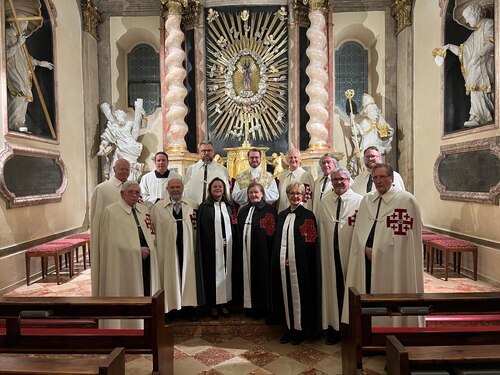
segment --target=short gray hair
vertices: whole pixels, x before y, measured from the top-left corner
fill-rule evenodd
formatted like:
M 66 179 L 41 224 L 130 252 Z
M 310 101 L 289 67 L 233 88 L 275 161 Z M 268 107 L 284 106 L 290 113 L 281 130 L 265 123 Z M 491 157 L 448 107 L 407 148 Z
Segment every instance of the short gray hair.
M 331 172 L 330 176 L 333 176 L 333 174 L 337 173 L 341 174 L 346 175 L 349 177 L 347 178 L 351 178 L 351 174 L 347 169 L 342 167 L 338 167 Z M 333 181 L 333 178 L 332 179 Z
M 209 140 L 203 140 L 199 143 L 198 147 L 201 147 L 203 145 L 209 145 L 213 147 L 214 147 L 213 142 Z
M 335 156 L 331 153 L 326 153 L 322 155 L 318 162 L 321 167 L 322 160 L 326 158 L 331 158 L 336 166 L 338 165 L 338 161 Z
M 300 150 L 296 148 L 291 148 L 293 149 L 288 150 L 286 154 L 286 157 L 288 157 L 288 155 L 292 152 L 298 152 L 296 153 L 301 154 Z
M 121 186 L 120 191 L 125 191 L 131 186 L 135 186 L 135 185 L 140 187 L 140 184 L 138 182 L 134 181 L 125 181 Z

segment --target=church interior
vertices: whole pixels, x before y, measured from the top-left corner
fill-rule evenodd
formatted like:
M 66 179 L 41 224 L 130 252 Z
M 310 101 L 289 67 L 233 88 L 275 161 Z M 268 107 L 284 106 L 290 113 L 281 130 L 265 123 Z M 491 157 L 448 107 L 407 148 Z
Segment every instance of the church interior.
M 262 150 L 268 171 L 277 172 L 288 149 L 300 149 L 303 167 L 316 178 L 320 175 L 319 158 L 331 152 L 354 177 L 362 170 L 362 151 L 372 129 L 383 139 L 384 160 L 400 173 L 407 191 L 414 195 L 420 206 L 424 229 L 468 241 L 477 246 L 477 287 L 467 290 L 492 291 L 500 287 L 500 207 L 500 129 L 499 100 L 500 52 L 498 37 L 488 42 L 493 44 L 493 78 L 489 92 L 489 117 L 485 120 L 468 115 L 477 97 L 465 89 L 459 59 L 447 45 L 461 45 L 473 32 L 456 10 L 479 2 L 494 21 L 494 35 L 500 33 L 500 8 L 495 0 L 170 0 L 4 0 L 0 2 L 0 65 L 0 110 L 3 127 L 0 157 L 0 297 L 19 289 L 27 283 L 25 249 L 90 229 L 90 199 L 95 186 L 110 177 L 113 150 L 99 148 L 110 114 L 122 109 L 126 121 L 139 121 L 140 127 L 136 140 L 142 147 L 131 168 L 137 177 L 154 170 L 153 156 L 160 150 L 169 154 L 169 168 L 184 176 L 188 167 L 199 160 L 197 143 L 209 139 L 232 178 L 245 169 L 247 151 L 254 147 Z M 37 67 L 24 125 L 11 123 L 9 74 L 9 28 L 16 17 L 11 6 L 29 19 L 27 28 L 35 28 L 26 40 L 27 51 Z M 364 92 L 380 111 L 368 130 L 358 126 L 363 121 Z M 466 252 L 461 258 L 462 273 L 470 277 L 474 271 L 473 256 Z M 36 280 L 43 273 L 39 262 L 31 262 L 31 279 Z M 381 134 L 377 122 L 386 120 L 391 133 Z M 376 363 L 371 373 L 384 373 L 383 364 Z M 445 291 L 452 291 L 452 284 L 440 283 Z

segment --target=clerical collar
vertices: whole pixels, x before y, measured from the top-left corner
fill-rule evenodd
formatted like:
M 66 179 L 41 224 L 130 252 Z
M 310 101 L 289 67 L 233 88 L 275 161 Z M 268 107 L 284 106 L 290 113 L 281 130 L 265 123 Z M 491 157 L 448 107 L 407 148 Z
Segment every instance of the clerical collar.
M 165 173 L 163 174 L 162 174 L 156 170 L 153 172 L 155 172 L 155 176 L 158 178 L 168 178 L 169 174 L 170 174 L 170 170 L 167 169 Z
M 254 168 L 250 167 L 249 169 L 251 174 L 256 173 L 260 173 L 261 169 L 261 168 L 260 164 L 258 167 Z

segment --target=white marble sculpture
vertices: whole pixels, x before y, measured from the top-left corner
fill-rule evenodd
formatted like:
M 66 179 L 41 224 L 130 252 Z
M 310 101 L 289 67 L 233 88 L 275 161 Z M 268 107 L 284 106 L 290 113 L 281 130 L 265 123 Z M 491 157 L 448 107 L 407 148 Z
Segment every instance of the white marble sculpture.
M 368 94 L 364 93 L 362 97 L 362 112 L 364 119 L 359 123 L 354 122 L 354 115 L 351 113 L 351 118 L 355 124 L 356 130 L 352 135 L 354 144 L 358 141 L 361 154 L 368 146 L 377 146 L 381 154 L 385 154 L 391 150 L 392 148 L 391 144 L 394 132 L 393 128 L 386 122 L 379 108 L 375 102 L 373 97 Z
M 6 70 L 7 76 L 9 129 L 24 132 L 28 132 L 28 128 L 25 122 L 28 104 L 33 101 L 32 86 L 32 76 L 34 68 L 38 66 L 52 70 L 54 67 L 51 62 L 37 60 L 28 54 L 25 50 L 26 34 L 28 25 L 28 21 L 19 21 L 19 25 L 20 33 L 18 33 L 15 22 L 9 22 L 6 31 L 5 39 L 6 45 L 6 55 L 7 65 Z
M 101 104 L 101 109 L 108 120 L 106 129 L 101 136 L 101 141 L 97 155 L 106 157 L 107 161 L 104 170 L 104 177 L 108 179 L 113 176 L 113 166 L 116 160 L 123 158 L 129 161 L 131 168 L 129 180 L 139 181 L 145 164 L 136 162 L 141 154 L 143 145 L 137 141 L 143 118 L 145 114 L 142 103 L 142 99 L 135 100 L 135 114 L 133 120 L 127 120 L 126 113 L 118 109 L 113 114 L 108 103 Z
M 482 6 L 478 4 L 471 4 L 463 10 L 462 15 L 467 23 L 474 30 L 467 40 L 459 46 L 451 44 L 448 44 L 442 47 L 445 51 L 448 50 L 459 57 L 462 73 L 464 77 L 466 93 L 470 96 L 471 101 L 470 116 L 469 120 L 465 121 L 464 127 L 470 127 L 492 123 L 494 119 L 494 79 L 495 75 L 494 68 L 494 19 L 485 18 Z

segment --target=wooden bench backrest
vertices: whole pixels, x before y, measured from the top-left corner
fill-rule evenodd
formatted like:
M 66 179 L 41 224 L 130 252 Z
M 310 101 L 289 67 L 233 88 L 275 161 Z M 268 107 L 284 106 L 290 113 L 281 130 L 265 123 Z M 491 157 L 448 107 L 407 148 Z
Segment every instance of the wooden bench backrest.
M 428 344 L 439 345 L 459 345 L 467 343 L 480 343 L 484 344 L 499 343 L 499 334 L 498 330 L 492 332 L 485 330 L 481 332 L 461 331 L 458 326 L 455 332 L 434 330 L 430 331 L 414 329 L 402 330 L 388 328 L 386 332 L 377 332 L 372 329 L 372 316 L 393 316 L 404 315 L 401 308 L 421 308 L 422 312 L 418 314 L 413 313 L 408 315 L 463 315 L 500 314 L 500 293 L 427 293 L 413 294 L 409 293 L 395 294 L 361 294 L 354 288 L 349 288 L 349 325 L 342 325 L 343 374 L 354 374 L 357 370 L 362 369 L 362 349 L 366 349 L 384 351 L 385 347 L 387 334 L 393 334 L 405 345 L 424 345 Z
M 171 328 L 165 327 L 164 313 L 164 291 L 158 291 L 153 297 L 108 297 L 104 298 L 90 297 L 0 297 L 0 318 L 6 319 L 6 335 L 0 335 L 0 352 L 61 353 L 98 353 L 111 352 L 115 347 L 122 346 L 126 348 L 127 352 L 153 354 L 153 369 L 161 374 L 169 373 L 173 356 L 173 340 Z M 24 311 L 51 311 L 51 315 L 45 319 L 77 318 L 94 319 L 144 319 L 144 330 L 137 330 L 124 334 L 118 329 L 116 334 L 111 330 L 83 329 L 60 329 L 56 328 L 40 329 L 21 329 L 19 315 Z

